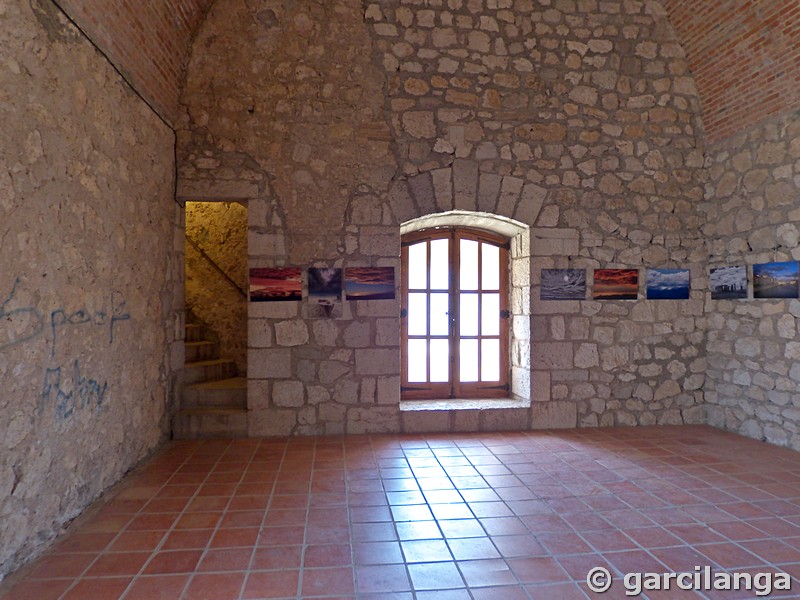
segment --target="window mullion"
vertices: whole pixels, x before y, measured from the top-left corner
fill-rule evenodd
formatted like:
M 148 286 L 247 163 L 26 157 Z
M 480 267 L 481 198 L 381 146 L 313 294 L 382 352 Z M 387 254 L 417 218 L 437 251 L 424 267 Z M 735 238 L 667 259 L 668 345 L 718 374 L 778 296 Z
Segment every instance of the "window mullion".
M 450 377 L 450 396 L 455 398 L 458 387 L 458 372 L 460 361 L 459 347 L 460 331 L 460 308 L 459 304 L 460 294 L 460 266 L 459 237 L 456 231 L 452 230 L 450 235 L 451 245 L 450 264 L 451 262 L 450 299 Z

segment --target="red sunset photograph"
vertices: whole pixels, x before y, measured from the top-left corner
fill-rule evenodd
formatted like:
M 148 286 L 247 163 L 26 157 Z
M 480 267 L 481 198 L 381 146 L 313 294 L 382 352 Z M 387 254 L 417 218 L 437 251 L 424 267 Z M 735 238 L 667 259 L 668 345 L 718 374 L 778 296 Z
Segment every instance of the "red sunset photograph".
M 251 268 L 249 279 L 250 300 L 254 302 L 275 301 L 302 301 L 302 281 L 300 268 Z
M 599 269 L 594 271 L 594 278 L 593 299 L 599 300 L 612 299 L 637 299 L 638 295 L 638 278 L 639 274 L 637 269 Z

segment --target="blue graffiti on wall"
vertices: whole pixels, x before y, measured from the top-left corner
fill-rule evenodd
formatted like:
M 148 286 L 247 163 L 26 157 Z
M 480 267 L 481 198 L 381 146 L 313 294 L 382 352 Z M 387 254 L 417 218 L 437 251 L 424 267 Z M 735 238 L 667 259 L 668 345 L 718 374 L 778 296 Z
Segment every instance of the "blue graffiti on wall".
M 41 415 L 50 404 L 55 405 L 55 416 L 57 420 L 68 420 L 76 411 L 87 408 L 95 408 L 98 412 L 102 412 L 109 386 L 107 381 L 101 381 L 84 376 L 80 359 L 66 361 L 57 366 L 46 366 L 39 410 Z M 106 328 L 109 345 L 113 344 L 118 323 L 131 320 L 125 296 L 117 290 L 112 290 L 108 304 L 101 309 L 92 311 L 85 307 L 75 310 L 64 307 L 55 308 L 49 312 L 50 358 L 55 359 L 60 338 L 68 329 L 77 330 L 89 328 Z M 0 305 L 0 334 L 4 333 L 4 328 L 22 327 L 24 332 L 15 336 L 12 332 L 0 337 L 0 352 L 39 338 L 47 329 L 45 317 L 36 306 L 25 306 L 13 308 L 21 280 L 16 276 L 10 293 Z
M 44 319 L 41 313 L 34 307 L 26 307 L 11 309 L 9 307 L 14 299 L 21 280 L 17 277 L 14 281 L 11 291 L 6 299 L 0 306 L 0 326 L 7 326 L 6 323 L 11 323 L 18 318 L 30 318 L 31 322 L 27 333 L 16 339 L 4 340 L 0 337 L 0 351 L 10 347 L 18 345 L 38 337 L 44 329 Z
M 51 358 L 55 357 L 60 334 L 62 329 L 70 327 L 107 327 L 109 344 L 113 344 L 115 337 L 115 330 L 118 322 L 131 320 L 131 316 L 127 308 L 127 301 L 121 292 L 113 290 L 110 295 L 110 303 L 100 310 L 92 311 L 85 307 L 74 310 L 61 306 L 50 311 L 49 320 Z M 7 339 L 0 338 L 0 351 L 25 343 L 39 337 L 45 329 L 45 319 L 37 307 L 29 306 L 9 308 L 15 298 L 20 281 L 17 277 L 8 296 L 0 306 L 0 328 L 6 327 L 16 319 L 28 318 L 30 322 L 24 335 L 17 338 Z
M 117 322 L 130 320 L 130 313 L 126 312 L 126 301 L 123 295 L 117 291 L 113 291 L 111 295 L 110 313 L 103 310 L 91 312 L 84 308 L 71 312 L 61 308 L 54 310 L 50 313 L 50 325 L 52 338 L 51 345 L 51 357 L 55 356 L 60 328 L 70 326 L 80 326 L 85 325 L 102 327 L 108 325 L 109 335 L 109 344 L 113 344 L 114 340 L 115 327 Z
M 75 359 L 72 366 L 72 377 L 71 386 L 62 377 L 62 367 L 47 368 L 45 372 L 44 385 L 41 394 L 42 403 L 39 409 L 43 412 L 47 404 L 54 401 L 55 407 L 55 416 L 61 420 L 68 420 L 75 411 L 84 408 L 95 408 L 101 413 L 108 388 L 108 382 L 101 383 L 83 376 L 80 361 Z

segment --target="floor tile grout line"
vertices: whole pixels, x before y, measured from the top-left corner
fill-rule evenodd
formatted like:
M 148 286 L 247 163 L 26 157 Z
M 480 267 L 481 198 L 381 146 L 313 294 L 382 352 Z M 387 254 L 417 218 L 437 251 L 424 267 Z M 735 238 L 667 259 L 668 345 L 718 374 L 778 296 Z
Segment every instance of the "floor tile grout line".
M 172 526 L 169 531 L 170 533 L 175 531 L 175 527 L 182 516 L 184 516 L 194 500 L 200 497 L 198 495 L 209 478 L 214 471 L 215 467 L 220 464 L 221 460 L 227 450 L 233 446 L 233 441 L 228 441 L 224 448 L 219 454 L 216 460 L 195 492 L 189 499 L 179 517 L 174 521 Z M 180 598 L 187 600 L 186 595 L 197 573 L 197 569 L 202 561 L 221 521 L 221 517 L 208 539 L 194 568 L 184 585 Z M 150 558 L 143 566 L 138 576 L 142 575 L 147 567 L 153 560 L 157 554 L 159 549 L 162 548 L 169 534 L 163 538 L 159 548 L 152 553 Z
M 176 531 L 176 527 L 181 518 L 186 515 L 193 500 L 199 498 L 198 494 L 213 472 L 215 467 L 219 464 L 226 450 L 232 446 L 232 442 L 229 440 L 225 446 L 225 450 L 221 450 L 217 458 L 209 469 L 202 482 L 199 483 L 196 490 L 187 500 L 186 504 L 164 536 L 159 544 L 151 553 L 151 555 L 141 568 L 139 572 L 134 578 L 131 583 L 132 586 L 139 577 L 143 577 L 146 570 L 163 547 L 170 535 Z M 181 595 L 181 599 L 185 596 L 199 565 L 203 555 L 202 554 L 197 564 L 185 583 Z M 212 532 L 211 536 L 207 542 L 206 547 L 210 542 L 213 537 L 214 533 Z M 197 450 L 190 458 L 198 455 Z M 129 594 L 131 588 L 128 589 L 125 595 Z M 198 444 L 198 450 L 203 447 Z
M 75 576 L 72 584 L 66 588 L 64 592 L 59 596 L 59 600 L 63 600 L 78 584 L 107 551 L 113 544 L 126 531 L 126 527 L 136 518 L 132 515 L 128 520 L 116 533 L 112 539 L 103 549 L 99 551 L 95 557 L 79 575 Z M 143 510 L 155 496 L 154 495 L 135 513 L 133 515 L 141 514 Z M 127 594 L 128 589 L 135 579 L 135 575 L 126 589 L 122 594 L 120 598 Z M 157 489 L 161 490 L 168 485 L 169 478 Z M 180 467 L 189 460 L 190 456 L 187 456 L 181 464 Z M 111 503 L 118 498 L 116 496 L 108 502 Z M 125 480 L 123 479 L 119 482 L 124 485 Z M 141 468 L 146 469 L 145 464 Z M 120 490 L 120 494 L 124 492 L 124 490 Z M 166 537 L 166 533 L 162 540 Z

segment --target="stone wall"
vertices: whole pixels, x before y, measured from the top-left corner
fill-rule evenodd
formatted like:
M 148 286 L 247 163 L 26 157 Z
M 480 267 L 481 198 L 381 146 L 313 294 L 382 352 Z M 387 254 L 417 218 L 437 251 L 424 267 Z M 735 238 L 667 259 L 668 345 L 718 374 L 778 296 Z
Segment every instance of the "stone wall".
M 0 421 L 0 576 L 39 553 L 64 525 L 157 446 L 168 433 L 168 413 L 176 403 L 176 371 L 183 364 L 181 329 L 182 234 L 180 209 L 173 201 L 173 133 L 131 90 L 107 62 L 49 1 L 1 0 L 0 5 L 0 118 L 4 128 L 0 149 Z
M 531 228 L 529 267 L 514 283 L 517 330 L 531 335 L 531 408 L 489 419 L 461 419 L 464 428 L 487 428 L 696 422 L 704 420 L 702 389 L 705 366 L 701 290 L 688 301 L 539 302 L 538 275 L 540 268 L 661 267 L 692 265 L 692 277 L 702 282 L 704 249 L 696 203 L 702 200 L 704 177 L 698 99 L 683 53 L 658 2 L 616 1 L 444 0 L 426 3 L 404 0 L 376 3 L 345 0 L 300 6 L 265 0 L 254 4 L 238 0 L 212 10 L 197 37 L 183 98 L 185 114 L 179 135 L 179 191 L 184 197 L 250 198 L 250 266 L 398 266 L 400 224 L 416 217 L 453 210 L 485 212 L 511 218 Z M 414 430 L 399 410 L 398 302 L 387 301 L 347 303 L 338 319 L 311 319 L 302 304 L 263 304 L 250 307 L 249 393 L 253 434 Z
M 712 300 L 708 294 L 706 300 L 708 370 L 706 388 L 710 424 L 756 438 L 800 449 L 800 364 L 800 345 L 797 341 L 800 304 L 797 300 L 754 299 L 748 300 Z M 800 209 L 796 208 L 800 183 L 800 120 L 795 113 L 765 123 L 713 147 L 708 156 L 709 178 L 703 210 L 707 222 L 702 231 L 708 239 L 709 266 L 747 265 L 752 283 L 752 264 L 800 259 Z
M 246 375 L 247 357 L 247 314 L 248 264 L 247 245 L 248 227 L 247 208 L 239 203 L 215 202 L 186 202 L 186 212 L 185 309 L 202 323 L 220 344 L 221 356 L 235 361 L 240 375 Z

